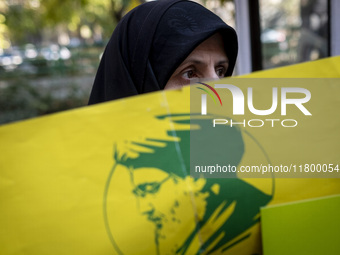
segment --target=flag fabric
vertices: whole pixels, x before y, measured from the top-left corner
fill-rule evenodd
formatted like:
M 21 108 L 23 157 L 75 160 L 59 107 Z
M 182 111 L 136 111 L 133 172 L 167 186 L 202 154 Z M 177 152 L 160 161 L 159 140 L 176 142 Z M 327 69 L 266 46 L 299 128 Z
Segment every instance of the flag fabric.
M 0 209 L 0 254 L 7 255 L 32 254 L 36 255 L 57 254 L 98 254 L 261 254 L 260 223 L 260 207 L 311 198 L 340 194 L 340 176 L 334 172 L 331 178 L 276 178 L 271 175 L 264 178 L 247 178 L 236 175 L 232 178 L 196 178 L 191 176 L 187 163 L 190 152 L 190 135 L 193 128 L 202 129 L 204 121 L 199 116 L 195 125 L 190 127 L 190 87 L 178 90 L 161 91 L 100 104 L 6 125 L 0 127 Z M 311 87 L 312 99 L 316 96 L 324 103 L 312 108 L 313 118 L 308 124 L 320 123 L 323 112 L 327 110 L 324 131 L 316 135 L 307 127 L 296 132 L 279 129 L 272 131 L 254 130 L 249 128 L 231 129 L 229 139 L 239 143 L 242 153 L 229 158 L 239 165 L 251 164 L 254 158 L 265 158 L 268 154 L 272 164 L 289 162 L 291 158 L 280 158 L 283 149 L 290 151 L 298 148 L 302 158 L 309 159 L 303 149 L 311 145 L 289 144 L 296 138 L 298 142 L 303 133 L 313 145 L 328 153 L 327 164 L 333 164 L 334 169 L 339 162 L 340 156 L 338 145 L 340 140 L 339 127 L 340 120 L 338 112 L 340 102 L 336 97 L 340 91 L 340 87 L 333 79 L 332 83 Z M 340 57 L 333 58 L 250 74 L 243 78 L 340 78 Z M 266 132 L 272 132 L 270 138 L 263 139 Z M 227 78 L 218 83 L 229 83 Z M 299 156 L 292 152 L 289 156 Z

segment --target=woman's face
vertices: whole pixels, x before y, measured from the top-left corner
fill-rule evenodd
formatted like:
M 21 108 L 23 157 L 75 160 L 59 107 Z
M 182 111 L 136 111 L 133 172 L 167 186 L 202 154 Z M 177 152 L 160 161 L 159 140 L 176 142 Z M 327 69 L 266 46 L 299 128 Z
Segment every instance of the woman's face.
M 228 58 L 225 52 L 224 47 L 224 43 L 222 37 L 218 32 L 203 42 L 193 50 L 189 56 L 182 62 L 172 75 L 166 85 L 164 89 L 178 88 L 191 83 L 191 81 L 195 82 L 202 79 L 207 80 L 214 80 L 219 79 L 225 77 L 228 67 L 229 63 Z

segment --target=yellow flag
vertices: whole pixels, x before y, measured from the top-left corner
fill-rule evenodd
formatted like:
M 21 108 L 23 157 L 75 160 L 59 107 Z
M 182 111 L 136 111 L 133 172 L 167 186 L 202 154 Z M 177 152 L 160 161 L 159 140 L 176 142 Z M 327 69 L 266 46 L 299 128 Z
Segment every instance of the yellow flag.
M 335 169 L 339 162 L 339 136 L 339 113 L 340 102 L 335 95 L 339 95 L 340 87 L 333 79 L 332 83 L 323 82 L 323 86 L 313 85 L 304 87 L 312 93 L 310 102 L 301 105 L 313 115 L 300 117 L 302 108 L 287 106 L 287 111 L 294 111 L 298 115 L 299 126 L 292 128 L 254 128 L 240 125 L 228 129 L 227 146 L 224 160 L 237 168 L 263 163 L 291 165 L 300 171 L 298 150 L 303 160 L 309 160 L 311 155 L 302 151 L 311 146 L 288 142 L 310 140 L 326 158 L 314 156 L 316 162 L 306 162 L 311 172 L 325 169 L 324 164 L 333 164 L 332 178 L 311 178 L 304 176 L 277 178 L 271 174 L 265 178 L 248 178 L 240 173 L 230 178 L 200 178 L 190 175 L 190 153 L 194 151 L 189 137 L 203 129 L 205 123 L 212 124 L 212 120 L 200 114 L 193 116 L 190 107 L 192 90 L 196 87 L 186 87 L 180 90 L 155 92 L 6 125 L 0 127 L 0 204 L 0 254 L 32 254 L 37 255 L 58 254 L 149 254 L 261 254 L 260 225 L 260 207 L 285 202 L 336 194 L 340 194 L 340 178 Z M 251 74 L 249 78 L 269 77 L 292 78 L 314 77 L 340 78 L 340 56 L 313 62 Z M 326 116 L 323 133 L 314 133 L 308 130 L 322 121 L 322 116 Z M 199 145 L 207 150 L 210 141 L 224 141 L 212 133 L 206 143 Z M 254 97 L 260 94 L 264 97 L 272 94 L 271 90 L 254 89 Z M 209 105 L 218 106 L 220 102 L 207 86 L 199 85 L 211 93 L 216 102 L 211 101 Z M 218 81 L 218 84 L 229 84 L 229 79 Z M 283 152 L 290 157 L 279 158 Z M 221 103 L 228 104 L 221 95 Z M 271 136 L 264 139 L 265 133 Z M 253 121 L 252 125 L 260 125 Z

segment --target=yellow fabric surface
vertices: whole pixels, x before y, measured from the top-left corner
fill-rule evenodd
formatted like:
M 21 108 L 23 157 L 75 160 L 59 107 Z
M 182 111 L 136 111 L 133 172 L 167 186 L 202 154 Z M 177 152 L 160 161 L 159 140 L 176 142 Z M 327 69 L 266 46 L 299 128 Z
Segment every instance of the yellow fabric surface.
M 75 254 L 89 255 L 96 254 L 174 254 L 195 227 L 198 219 L 202 219 L 208 209 L 205 201 L 207 194 L 200 192 L 206 180 L 195 180 L 189 176 L 185 178 L 171 179 L 167 174 L 152 167 L 147 167 L 135 172 L 128 167 L 117 164 L 117 158 L 123 161 L 124 157 L 136 158 L 141 151 L 152 153 L 152 149 L 137 144 L 146 143 L 160 148 L 165 144 L 154 139 L 177 142 L 167 131 L 180 130 L 183 126 L 168 119 L 154 118 L 157 116 L 190 112 L 190 87 L 180 90 L 162 91 L 87 107 L 6 125 L 0 127 L 0 254 L 7 255 L 30 254 L 34 255 Z M 275 180 L 275 191 L 269 204 L 274 204 L 335 194 L 340 194 L 340 179 L 287 178 Z M 299 78 L 340 78 L 340 56 L 256 73 L 245 76 L 252 78 L 284 77 Z M 255 223 L 212 254 L 261 254 L 260 230 L 259 223 Z M 200 253 L 200 247 L 227 219 L 232 220 L 237 212 L 238 201 L 229 204 L 226 210 L 220 216 L 218 212 L 223 206 L 218 207 L 210 219 L 192 239 L 184 254 L 193 254 Z M 269 178 L 242 180 L 247 184 L 266 194 L 270 194 L 273 189 L 273 181 Z M 142 207 L 149 207 L 157 204 L 157 209 L 170 214 L 158 216 L 164 219 L 160 227 L 155 215 L 144 213 Z M 140 187 L 149 191 L 151 200 L 145 201 L 146 196 L 142 193 L 137 200 L 136 183 L 143 183 Z M 210 244 L 211 248 L 228 233 L 227 229 Z M 340 142 L 338 129 L 334 127 L 333 132 L 334 141 Z M 276 133 L 277 144 L 284 142 L 284 136 Z M 333 109 L 336 123 L 339 123 L 338 109 Z M 218 195 L 221 187 L 215 185 L 211 191 Z M 164 161 L 171 165 L 172 160 L 165 155 Z M 162 184 L 162 188 L 155 193 L 157 186 L 152 183 Z M 331 87 L 327 87 L 324 93 L 333 93 Z M 340 163 L 338 156 L 333 163 Z M 247 153 L 251 155 L 247 148 L 247 140 L 245 146 Z M 340 155 L 338 148 L 334 155 Z

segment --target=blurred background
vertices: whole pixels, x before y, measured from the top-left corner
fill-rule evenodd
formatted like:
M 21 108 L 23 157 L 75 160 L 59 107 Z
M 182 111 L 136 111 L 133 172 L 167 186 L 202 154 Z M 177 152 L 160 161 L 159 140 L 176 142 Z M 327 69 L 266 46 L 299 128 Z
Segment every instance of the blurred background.
M 12 122 L 46 114 L 84 106 L 86 106 L 98 65 L 105 46 L 118 22 L 127 12 L 145 1 L 140 0 L 5 0 L 0 0 L 0 124 Z M 237 30 L 240 44 L 240 53 L 235 73 L 236 75 L 323 58 L 335 54 L 332 50 L 330 17 L 332 16 L 330 6 L 337 1 L 324 0 L 206 0 L 199 2 L 214 12 Z M 339 6 L 331 8 L 339 10 Z

